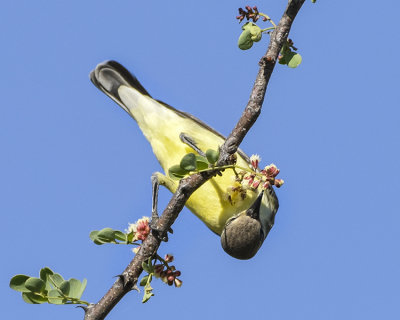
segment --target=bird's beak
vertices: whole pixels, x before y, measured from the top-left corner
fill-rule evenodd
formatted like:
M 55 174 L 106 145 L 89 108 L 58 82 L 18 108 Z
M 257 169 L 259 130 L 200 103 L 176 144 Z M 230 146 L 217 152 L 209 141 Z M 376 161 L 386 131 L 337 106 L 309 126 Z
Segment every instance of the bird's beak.
M 264 193 L 264 189 L 258 196 L 254 202 L 248 210 L 246 211 L 246 215 L 254 219 L 259 220 L 260 214 L 260 208 L 262 200 L 262 198 Z

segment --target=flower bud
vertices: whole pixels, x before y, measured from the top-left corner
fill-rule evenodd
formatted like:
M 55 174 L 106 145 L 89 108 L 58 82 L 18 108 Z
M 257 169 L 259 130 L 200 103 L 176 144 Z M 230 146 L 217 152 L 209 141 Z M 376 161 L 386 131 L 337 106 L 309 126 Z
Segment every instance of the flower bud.
M 269 164 L 271 165 L 266 166 L 264 169 L 266 173 L 267 176 L 269 177 L 273 177 L 273 178 L 277 176 L 278 175 L 280 171 L 274 164 Z
M 180 287 L 182 286 L 182 281 L 179 279 L 175 278 L 174 283 L 175 283 L 175 287 L 179 288 Z
M 255 180 L 252 185 L 252 188 L 257 189 L 261 181 L 259 180 Z
M 269 181 L 267 181 L 263 184 L 262 188 L 265 189 L 269 188 L 270 186 L 270 185 Z
M 147 217 L 142 217 L 144 218 L 138 220 L 133 226 L 130 226 L 130 229 L 132 229 L 132 231 L 136 232 L 134 239 L 135 240 L 140 240 L 144 241 L 150 233 L 149 218 Z
M 168 281 L 167 276 L 162 276 L 161 279 L 164 283 L 168 283 Z
M 275 179 L 274 185 L 278 188 L 279 188 L 284 184 L 284 180 L 282 179 Z
M 165 262 L 173 262 L 174 258 L 172 254 L 166 254 L 164 258 Z
M 172 275 L 171 275 L 167 277 L 168 282 L 171 282 L 175 280 L 175 277 Z
M 156 265 L 154 267 L 154 272 L 156 277 L 159 277 L 164 268 L 164 266 L 160 264 Z
M 257 169 L 260 161 L 261 161 L 261 159 L 259 155 L 255 154 L 250 157 L 251 167 L 252 165 L 253 169 Z

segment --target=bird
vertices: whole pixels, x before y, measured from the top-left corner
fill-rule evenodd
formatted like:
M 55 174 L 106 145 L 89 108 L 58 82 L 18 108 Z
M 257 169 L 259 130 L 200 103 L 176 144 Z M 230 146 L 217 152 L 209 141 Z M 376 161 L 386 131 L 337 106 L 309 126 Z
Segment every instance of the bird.
M 155 155 L 164 171 L 168 172 L 169 168 L 180 163 L 182 157 L 189 153 L 204 155 L 204 151 L 210 149 L 216 150 L 225 142 L 225 137 L 209 126 L 189 113 L 180 111 L 161 101 L 153 98 L 137 79 L 137 78 L 118 62 L 110 60 L 99 64 L 90 74 L 90 79 L 94 85 L 113 100 L 135 120 L 145 137 L 149 142 Z M 211 178 L 193 193 L 184 205 L 193 213 L 212 231 L 221 237 L 221 244 L 224 251 L 234 258 L 245 260 L 252 258 L 258 251 L 274 224 L 275 216 L 279 206 L 278 199 L 272 185 L 264 189 L 243 189 L 235 179 L 235 175 L 232 170 L 227 169 L 222 173 Z M 152 218 L 157 219 L 157 197 L 159 184 L 165 187 L 174 194 L 178 186 L 178 181 L 160 172 L 155 172 L 152 176 L 153 192 Z M 236 166 L 246 168 L 252 167 L 250 158 L 239 148 L 236 154 Z

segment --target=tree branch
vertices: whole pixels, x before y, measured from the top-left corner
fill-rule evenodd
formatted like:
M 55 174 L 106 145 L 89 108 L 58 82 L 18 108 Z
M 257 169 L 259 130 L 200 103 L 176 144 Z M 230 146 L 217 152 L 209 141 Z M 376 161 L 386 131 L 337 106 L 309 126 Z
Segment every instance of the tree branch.
M 297 14 L 305 0 L 290 0 L 286 9 L 276 29 L 272 32 L 270 42 L 266 53 L 261 59 L 259 63 L 260 68 L 256 79 L 247 105 L 240 119 L 220 149 L 220 157 L 218 162 L 218 166 L 224 165 L 230 162 L 234 153 L 236 152 L 241 142 L 260 114 L 266 91 L 269 80 L 275 66 L 277 58 L 282 46 L 286 40 L 293 22 Z M 109 290 L 101 299 L 97 304 L 93 304 L 85 308 L 85 320 L 103 320 L 107 315 L 126 293 L 136 288 L 136 284 L 142 271 L 142 262 L 146 261 L 151 257 L 155 255 L 160 245 L 160 240 L 156 237 L 150 234 L 142 244 L 140 249 L 133 259 Z M 165 233 L 172 225 L 178 216 L 191 194 L 215 174 L 215 172 L 205 172 L 196 174 L 181 180 L 177 189 L 160 218 L 157 225 L 157 229 Z

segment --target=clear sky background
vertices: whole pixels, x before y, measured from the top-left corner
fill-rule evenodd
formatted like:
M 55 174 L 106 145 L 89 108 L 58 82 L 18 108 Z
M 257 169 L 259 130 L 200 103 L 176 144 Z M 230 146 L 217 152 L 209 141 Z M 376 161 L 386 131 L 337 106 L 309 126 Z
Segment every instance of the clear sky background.
M 151 173 L 160 169 L 149 145 L 132 119 L 90 83 L 88 74 L 97 64 L 113 58 L 132 71 L 153 96 L 196 116 L 226 135 L 233 128 L 247 102 L 258 68 L 258 60 L 266 51 L 268 36 L 246 53 L 237 48 L 240 26 L 235 18 L 239 6 L 255 5 L 278 21 L 288 1 L 260 1 L 251 3 L 239 1 L 18 1 L 2 1 L 0 16 L 1 57 L 0 160 L 0 204 L 2 235 L 0 243 L 2 255 L 0 279 L 1 314 L 3 319 L 83 319 L 82 310 L 67 306 L 25 304 L 19 294 L 8 288 L 9 279 L 16 273 L 36 275 L 41 267 L 48 266 L 68 278 L 89 279 L 83 300 L 97 302 L 131 260 L 132 252 L 124 246 L 95 246 L 88 237 L 90 231 L 108 226 L 121 230 L 151 210 Z M 294 23 L 291 36 L 303 57 L 302 65 L 294 70 L 277 64 L 270 82 L 261 116 L 240 147 L 248 154 L 257 153 L 262 156 L 262 166 L 272 162 L 277 164 L 286 183 L 277 193 L 281 204 L 274 227 L 257 256 L 249 261 L 235 260 L 224 253 L 217 238 L 186 208 L 174 225 L 174 234 L 159 252 L 175 254 L 177 268 L 182 271 L 183 286 L 179 289 L 169 287 L 158 281 L 153 282 L 156 295 L 145 305 L 141 304 L 142 294 L 128 293 L 107 319 L 161 318 L 166 319 L 359 319 L 399 319 L 400 308 L 399 205 L 400 170 L 399 161 L 400 139 L 398 1 L 318 1 L 316 5 L 307 0 Z M 163 189 L 160 195 L 160 208 L 164 207 L 171 195 Z

